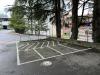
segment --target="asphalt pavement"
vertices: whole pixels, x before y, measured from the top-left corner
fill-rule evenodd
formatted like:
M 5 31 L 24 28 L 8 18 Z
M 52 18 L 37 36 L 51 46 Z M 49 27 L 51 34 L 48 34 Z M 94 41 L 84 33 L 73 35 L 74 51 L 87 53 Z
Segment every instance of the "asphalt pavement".
M 100 54 L 99 52 L 95 52 L 95 49 L 93 49 L 81 52 L 74 53 L 66 55 L 56 57 L 42 60 L 36 62 L 32 62 L 20 65 L 17 64 L 17 56 L 16 41 L 19 41 L 20 39 L 19 34 L 17 34 L 11 31 L 7 30 L 2 30 L 4 31 L 0 31 L 0 75 L 100 75 Z M 52 62 L 52 64 L 48 66 L 45 64 L 44 66 L 43 63 L 44 61 L 48 61 Z M 32 38 L 36 39 L 36 36 L 35 36 Z M 57 47 L 55 48 L 58 48 L 60 50 L 59 46 Z M 60 49 L 64 49 L 66 48 L 62 48 Z

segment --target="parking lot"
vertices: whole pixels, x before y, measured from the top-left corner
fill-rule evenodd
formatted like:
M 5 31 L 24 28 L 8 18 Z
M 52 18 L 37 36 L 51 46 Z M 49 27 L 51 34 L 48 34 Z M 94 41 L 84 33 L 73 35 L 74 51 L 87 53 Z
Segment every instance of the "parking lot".
M 23 41 L 19 42 L 14 42 L 20 40 L 19 35 L 18 35 L 15 33 L 10 32 L 6 31 L 4 31 L 0 33 L 0 34 L 2 37 L 0 39 L 0 75 L 100 75 L 100 50 L 96 50 L 95 48 L 91 49 L 81 46 L 73 44 L 68 44 L 66 40 L 64 42 L 52 40 L 37 40 L 37 36 L 32 36 L 33 39 L 37 41 L 24 41 L 25 36 L 22 37 Z M 50 61 L 49 66 L 46 66 L 48 63 L 45 65 L 46 64 L 42 64 L 46 61 Z M 44 57 L 42 57 L 39 55 L 40 54 Z M 58 53 L 60 52 L 64 54 L 62 54 Z M 17 51 L 16 49 L 17 46 Z M 50 45 L 50 49 L 49 47 Z M 4 37 L 6 38 L 3 38 Z
M 17 51 L 17 65 L 20 65 L 29 63 L 38 61 L 42 60 L 56 57 L 65 55 L 72 54 L 79 52 L 90 50 L 92 48 L 81 47 L 77 46 L 79 47 L 72 46 L 74 47 L 67 46 L 69 45 L 63 45 L 65 44 L 58 42 L 60 41 L 49 40 L 51 41 L 45 40 L 41 40 L 43 41 L 36 40 L 38 41 L 24 41 L 18 42 L 16 43 Z

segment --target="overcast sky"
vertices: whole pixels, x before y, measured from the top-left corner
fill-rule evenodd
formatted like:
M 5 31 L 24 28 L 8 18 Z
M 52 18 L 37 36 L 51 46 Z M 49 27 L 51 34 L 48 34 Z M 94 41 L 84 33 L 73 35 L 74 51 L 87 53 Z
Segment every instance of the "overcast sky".
M 0 14 L 7 14 L 5 12 L 5 8 L 8 8 L 8 5 L 13 5 L 15 0 L 0 0 Z
M 16 0 L 0 0 L 0 14 L 7 14 L 9 16 L 11 15 L 5 11 L 7 10 L 4 9 L 8 8 L 8 5 L 13 5 L 15 1 Z M 78 11 L 79 15 L 82 13 L 82 9 L 79 9 L 79 13 Z M 84 14 L 86 13 L 87 15 L 87 9 L 86 11 L 85 9 Z M 66 0 L 66 2 L 67 2 L 67 1 Z

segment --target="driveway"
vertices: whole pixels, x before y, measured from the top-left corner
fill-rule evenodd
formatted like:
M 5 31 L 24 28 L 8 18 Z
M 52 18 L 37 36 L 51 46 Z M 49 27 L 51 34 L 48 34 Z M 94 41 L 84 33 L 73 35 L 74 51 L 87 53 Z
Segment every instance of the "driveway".
M 19 43 L 18 50 L 21 50 L 22 50 L 21 54 L 20 51 L 19 51 L 20 57 L 17 53 L 17 51 L 16 47 L 17 47 L 15 39 L 16 40 L 18 41 L 20 38 L 18 39 L 19 35 L 12 32 L 7 31 L 3 31 L 1 32 L 0 33 L 0 66 L 0 75 L 100 75 L 100 53 L 95 51 L 95 49 L 90 49 L 78 46 L 68 45 L 64 45 L 66 44 L 60 43 L 64 46 L 60 46 L 55 42 L 53 43 L 50 39 L 49 45 L 47 41 L 46 40 L 47 44 L 43 40 L 42 43 L 39 41 L 38 42 L 42 44 L 38 45 L 40 44 L 37 44 L 37 40 L 36 42 L 34 41 L 28 42 L 30 41 L 21 42 Z M 31 58 L 29 57 L 32 57 L 32 61 L 35 56 L 36 55 L 40 53 L 46 58 L 48 59 L 45 59 L 33 62 L 29 62 Z M 83 51 L 74 52 L 67 54 L 65 53 L 70 52 L 71 48 L 73 52 L 73 49 L 79 50 L 88 49 Z M 61 55 L 54 57 L 51 56 L 55 56 L 58 52 L 59 55 L 59 51 L 63 53 L 65 55 Z M 36 49 L 35 52 L 37 52 L 38 51 L 39 53 L 37 53 L 37 54 L 31 52 L 29 52 L 34 50 L 29 49 L 32 47 L 32 49 Z M 19 57 L 21 62 L 19 66 L 18 62 L 18 55 Z M 47 45 L 48 46 L 52 47 L 49 51 L 48 49 Z M 23 52 L 26 52 L 27 51 L 27 52 L 31 53 L 27 56 L 28 55 Z M 37 45 L 31 46 L 33 45 L 34 42 Z M 31 44 L 30 45 L 26 44 L 27 42 Z M 27 62 L 29 63 L 24 63 L 24 62 L 28 61 Z M 14 38 L 12 37 L 16 37 L 16 39 Z M 47 58 L 49 57 L 53 57 L 51 58 Z M 44 46 L 43 43 L 43 41 L 44 42 Z M 26 51 L 24 51 L 23 50 L 27 50 Z M 35 39 L 34 36 L 33 38 Z M 44 48 L 39 48 L 42 47 Z M 24 64 L 22 64 L 23 62 Z M 64 47 L 65 46 L 67 47 Z M 54 52 L 55 51 L 57 52 Z M 32 56 L 29 56 L 30 55 Z M 45 62 L 47 63 L 44 63 Z

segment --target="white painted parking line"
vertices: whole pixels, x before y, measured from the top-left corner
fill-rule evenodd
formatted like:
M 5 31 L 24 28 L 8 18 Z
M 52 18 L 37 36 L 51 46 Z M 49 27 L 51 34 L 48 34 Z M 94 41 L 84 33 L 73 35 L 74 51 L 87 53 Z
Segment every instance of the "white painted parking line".
M 34 43 L 34 47 L 33 50 L 42 58 L 35 60 L 22 63 L 19 61 L 21 61 L 19 55 L 20 50 L 19 49 L 18 42 L 16 42 L 17 54 L 17 65 L 21 65 L 29 63 L 38 61 L 51 58 L 55 57 L 60 56 L 71 54 L 78 53 L 79 52 L 86 51 L 91 49 L 93 48 L 81 49 L 81 50 L 74 48 L 70 48 L 72 47 L 66 46 L 64 45 L 59 43 L 59 41 L 57 41 L 57 44 L 60 46 L 64 47 L 75 50 L 76 51 L 65 53 L 63 53 L 59 51 L 58 50 L 53 48 L 49 46 L 51 42 L 53 46 L 55 46 L 55 42 L 53 40 L 52 42 L 48 41 L 47 42 L 47 48 L 49 48 L 54 51 L 60 54 L 58 55 L 51 56 L 49 57 L 45 57 L 40 53 L 36 50 L 38 45 L 41 43 L 39 42 Z M 26 51 L 30 51 L 28 49 L 33 46 L 28 43 L 25 44 L 28 44 L 21 48 L 23 48 L 28 47 L 24 50 Z M 46 48 L 44 47 L 43 47 L 46 42 L 42 42 L 42 45 L 38 48 Z
M 72 52 L 66 53 L 61 55 L 57 55 L 49 57 L 42 59 L 38 59 L 33 61 L 23 62 L 25 63 L 20 63 L 20 65 L 22 65 L 34 62 L 40 61 L 52 58 L 62 56 L 72 54 L 80 52 L 83 52 L 91 49 L 93 48 L 89 48 L 85 49 Z
M 25 44 L 21 44 L 19 47 L 19 48 L 25 46 Z
M 29 51 L 30 49 L 28 48 L 32 48 L 30 47 L 34 46 L 35 43 L 33 43 L 33 44 L 26 48 L 25 51 Z
M 41 42 L 37 42 L 37 44 L 34 48 L 35 50 L 36 48 L 40 43 Z
M 20 48 L 22 49 L 28 46 L 30 44 L 28 43 L 24 46 Z
M 22 45 L 24 46 L 19 45 L 18 48 L 24 48 L 27 44 Z
M 16 46 L 17 52 L 17 65 L 20 65 L 19 53 L 18 46 L 18 42 L 16 42 Z
M 19 64 L 21 65 L 18 65 L 18 66 L 26 64 L 35 62 L 40 61 L 45 59 L 38 59 L 36 60 L 30 61 L 22 63 Z
M 69 48 L 69 49 L 78 50 L 80 50 L 75 48 L 74 48 L 63 45 L 59 43 L 58 45 Z
M 84 49 L 80 50 L 67 53 L 64 54 L 64 55 L 77 53 L 77 52 L 81 52 L 86 51 L 91 49 L 93 48 L 86 48 L 88 49 Z
M 40 48 L 43 48 L 43 46 L 45 42 L 43 42 Z
M 63 55 L 63 53 L 49 46 L 48 48 L 49 48 L 58 53 L 62 55 Z
M 41 55 L 38 51 L 33 48 L 34 51 L 43 59 L 45 59 L 45 57 Z
M 52 41 L 53 45 L 54 46 L 55 46 L 54 41 Z
M 50 42 L 48 40 L 47 43 L 47 47 L 48 47 Z

